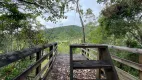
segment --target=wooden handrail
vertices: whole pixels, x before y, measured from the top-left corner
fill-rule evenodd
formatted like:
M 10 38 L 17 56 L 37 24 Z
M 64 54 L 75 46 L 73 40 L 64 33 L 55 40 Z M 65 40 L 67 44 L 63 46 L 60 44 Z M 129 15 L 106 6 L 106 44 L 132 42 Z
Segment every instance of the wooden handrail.
M 27 76 L 27 74 L 28 74 L 33 70 L 38 67 L 41 63 L 42 62 L 50 55 L 47 54 L 45 55 L 41 58 L 35 63 L 27 69 L 17 77 L 13 80 L 21 80 L 22 75 L 23 76 Z
M 132 48 L 121 46 L 108 45 L 108 48 L 113 49 L 120 50 L 121 51 L 125 51 L 136 54 L 139 54 L 139 63 L 132 62 L 132 61 L 120 58 L 116 57 L 117 56 L 112 56 L 112 59 L 126 65 L 134 68 L 138 70 L 139 70 L 139 79 L 142 80 L 142 62 L 141 64 L 142 60 L 141 57 L 142 59 L 142 49 L 136 48 Z
M 83 43 L 82 46 L 85 45 L 88 46 L 94 46 L 92 45 L 100 46 L 105 46 L 109 48 L 118 50 L 125 51 L 138 54 L 142 54 L 142 49 L 136 48 L 131 48 L 123 46 L 118 46 L 105 44 L 95 44 L 87 43 Z M 78 45 L 75 45 L 73 46 L 77 46 L 82 47 Z
M 121 69 L 115 66 L 115 70 L 116 69 L 120 80 L 138 80 L 140 79 L 132 75 L 125 71 L 124 71 Z
M 107 48 L 108 46 L 107 45 L 97 44 L 74 44 L 70 45 L 70 47 L 75 48 Z
M 51 68 L 54 61 L 53 57 L 55 57 L 57 53 L 57 43 L 50 43 L 52 44 L 47 44 L 42 46 L 38 46 L 31 48 L 26 49 L 19 51 L 17 51 L 13 52 L 0 55 L 0 67 L 6 66 L 7 65 L 13 62 L 15 62 L 26 57 L 31 56 L 34 54 L 36 54 L 36 62 L 34 63 L 21 73 L 13 79 L 16 80 L 25 80 L 29 73 L 36 69 L 36 77 L 38 77 L 38 79 L 41 79 L 41 76 L 38 75 L 44 75 L 42 74 L 44 70 Z M 45 59 L 49 59 L 48 63 L 46 64 L 44 68 L 43 67 L 41 71 L 41 64 Z M 42 56 L 42 53 L 41 53 L 44 49 L 48 48 L 49 48 L 49 53 L 46 53 L 46 54 Z
M 121 46 L 108 45 L 107 44 L 108 48 L 119 50 L 124 51 L 125 51 L 138 54 L 142 54 L 142 49 L 136 48 L 132 48 Z
M 0 55 L 0 67 L 2 67 L 11 63 L 17 61 L 26 57 L 34 54 L 44 49 L 57 44 L 58 43 L 50 43 L 52 44 L 47 44 L 42 46 L 38 46 L 31 48 L 26 49 L 19 51 L 18 51 L 7 53 Z
M 85 51 L 87 53 L 93 57 L 93 58 L 97 59 L 97 58 L 94 54 L 89 51 L 88 51 L 85 49 L 81 48 L 81 50 Z M 83 53 L 85 57 L 89 59 L 89 56 L 88 56 Z M 88 49 L 94 51 L 95 53 L 96 51 L 92 49 Z
M 137 63 L 129 60 L 123 59 L 113 55 L 111 55 L 112 59 L 119 62 L 131 67 L 136 68 L 134 69 L 141 70 L 142 72 L 142 64 Z
M 72 50 L 75 50 L 77 48 L 81 49 L 82 53 L 82 54 L 87 60 L 92 61 L 99 61 L 103 60 L 108 62 L 108 64 L 110 64 L 112 69 L 110 71 L 109 69 L 109 73 L 107 70 L 103 72 L 107 74 L 107 76 L 106 74 L 108 80 L 118 80 L 118 77 L 116 71 L 114 67 L 110 56 L 108 50 L 108 46 L 100 44 L 90 44 L 84 43 L 86 44 L 76 44 L 70 45 L 70 80 L 73 80 L 73 69 L 79 69 L 79 68 L 82 69 L 80 65 L 78 68 L 75 68 L 76 67 L 72 65 L 76 64 L 74 63 L 75 61 L 73 59 L 73 55 L 74 51 Z M 98 49 L 97 60 L 91 59 L 92 55 L 91 55 L 94 51 L 96 54 L 96 50 L 91 50 L 93 49 L 96 48 Z M 101 68 L 97 68 L 96 73 L 96 79 L 100 79 L 101 77 Z M 87 63 L 85 64 L 90 66 L 90 64 L 94 64 L 95 66 L 95 63 L 91 63 L 89 64 Z M 87 69 L 89 68 L 87 65 Z M 83 64 L 85 63 L 80 63 Z M 85 68 L 86 70 L 86 67 Z
M 117 50 L 129 52 L 134 54 L 138 54 L 139 55 L 139 57 L 139 62 L 142 62 L 142 57 L 141 58 L 140 55 L 141 57 L 142 55 L 142 49 L 136 48 L 131 48 L 122 46 L 118 46 L 103 44 L 94 44 L 97 45 L 102 46 L 106 46 L 110 49 L 114 49 Z M 113 55 L 111 55 L 112 59 L 116 61 L 131 67 L 135 69 L 140 71 L 139 76 L 140 80 L 142 80 L 142 64 L 141 63 L 137 63 L 129 60 L 123 59 Z M 94 45 L 92 44 L 85 43 L 82 45 L 87 45 L 85 46 L 90 45 Z M 90 53 L 85 49 L 82 50 L 86 53 Z M 96 50 L 93 49 L 89 49 L 94 51 Z M 89 47 L 85 47 L 83 48 L 87 48 Z M 80 45 L 79 47 L 81 47 Z M 123 74 L 122 72 L 121 74 Z

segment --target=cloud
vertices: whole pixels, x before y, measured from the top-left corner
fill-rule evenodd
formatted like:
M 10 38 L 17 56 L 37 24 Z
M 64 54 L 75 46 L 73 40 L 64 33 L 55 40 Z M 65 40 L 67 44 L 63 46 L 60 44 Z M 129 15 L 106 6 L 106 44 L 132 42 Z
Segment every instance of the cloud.
M 96 3 L 98 2 L 95 0 L 80 0 L 80 4 L 82 5 L 83 10 L 85 10 L 89 8 L 92 9 L 92 10 L 96 17 L 98 17 L 100 13 L 104 6 L 103 4 Z
M 75 11 L 71 11 L 64 14 L 67 16 L 67 19 L 63 19 L 59 20 L 60 21 L 56 24 L 52 23 L 53 22 L 48 22 L 43 19 L 40 17 L 37 18 L 37 21 L 38 19 L 41 23 L 42 24 L 46 26 L 48 28 L 52 28 L 60 26 L 72 25 L 76 25 L 81 26 L 81 25 L 78 13 L 75 12 Z M 99 4 L 95 1 L 97 0 L 80 0 L 80 5 L 81 5 L 83 10 L 85 11 L 86 9 L 91 8 L 96 17 L 96 19 L 99 15 L 104 6 L 103 4 Z

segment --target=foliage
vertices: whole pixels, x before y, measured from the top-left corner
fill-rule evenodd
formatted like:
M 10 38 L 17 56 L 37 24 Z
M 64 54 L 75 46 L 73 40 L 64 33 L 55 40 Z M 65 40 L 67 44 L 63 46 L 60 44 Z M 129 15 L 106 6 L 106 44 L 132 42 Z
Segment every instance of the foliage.
M 46 37 L 50 40 L 68 40 L 76 38 L 81 37 L 81 27 L 74 25 L 70 25 L 68 26 L 64 26 L 51 29 L 49 29 L 45 30 L 46 34 L 48 34 L 48 37 Z
M 43 33 L 41 29 L 41 27 L 43 27 L 40 23 L 36 21 L 36 17 L 38 16 L 42 16 L 44 19 L 49 20 L 53 22 L 56 22 L 56 19 L 65 18 L 64 14 L 65 12 L 65 8 L 69 7 L 68 6 L 68 2 L 69 3 L 71 2 L 67 0 L 66 1 L 56 0 L 35 0 L 1 0 L 0 3 L 0 36 L 1 34 L 0 41 L 0 47 L 2 52 L 7 52 L 15 50 L 19 50 L 26 47 L 31 47 L 38 44 L 43 44 L 48 42 L 43 35 Z M 48 14 L 48 16 L 43 16 L 46 14 Z M 6 46 L 9 45 L 10 45 L 10 47 Z M 16 43 L 17 45 L 14 44 Z M 38 25 L 38 29 L 37 27 Z M 21 43 L 23 44 L 20 44 Z M 7 50 L 4 50 L 5 49 Z
M 11 51 L 20 50 L 24 48 L 31 47 L 36 46 L 34 45 L 39 45 L 43 44 L 48 43 L 48 39 L 47 39 L 44 34 L 46 33 L 42 30 L 43 25 L 40 24 L 36 19 L 37 16 L 41 16 L 46 20 L 53 22 L 56 22 L 56 20 L 61 18 L 65 18 L 64 14 L 65 12 L 65 8 L 69 6 L 66 5 L 71 1 L 65 0 L 66 1 L 58 0 L 1 0 L 0 3 L 0 52 L 2 53 L 6 53 Z M 28 60 L 24 60 L 17 64 L 17 62 L 15 63 L 13 63 L 5 67 L 0 68 L 0 77 L 1 79 L 10 80 L 20 73 L 32 63 Z M 49 16 L 44 16 L 47 15 Z
M 102 37 L 103 39 L 103 34 L 100 27 L 94 27 L 96 28 L 91 31 L 90 32 L 88 38 L 89 41 L 90 39 L 90 42 L 95 43 L 102 43 L 103 41 Z M 92 28 L 91 27 L 91 29 L 92 29 Z
M 26 69 L 31 65 L 33 64 L 34 60 L 35 59 L 30 60 L 27 58 L 22 60 L 21 60 L 17 62 L 15 62 L 9 65 L 2 68 L 0 68 L 0 79 L 8 80 L 12 80 L 12 79 L 16 77 L 14 76 L 16 76 L 20 75 L 18 74 L 24 71 Z
M 106 6 L 106 7 L 102 12 L 102 16 L 101 16 L 99 21 L 100 25 L 106 29 L 109 35 L 113 34 L 114 35 L 117 37 L 123 37 L 131 35 L 133 38 L 134 39 L 138 41 L 140 44 L 142 40 L 141 39 L 142 34 L 141 31 L 141 15 L 140 17 L 141 11 L 141 1 L 139 0 L 133 0 L 129 1 L 125 0 L 120 1 L 118 0 L 114 0 L 111 4 Z
M 81 27 L 74 25 L 73 25 L 58 27 L 51 29 L 44 29 L 43 31 L 44 26 L 39 23 L 36 19 L 37 16 L 42 16 L 45 20 L 50 21 L 56 23 L 57 19 L 64 19 L 68 17 L 64 16 L 65 12 L 69 10 L 71 8 L 71 10 L 75 10 L 76 9 L 72 9 L 69 5 L 71 0 L 1 0 L 0 3 L 0 51 L 1 53 L 6 52 L 8 52 L 16 50 L 20 50 L 27 47 L 32 47 L 36 45 L 46 44 L 45 43 L 57 41 L 59 46 L 58 49 L 60 53 L 68 53 L 69 51 L 69 45 L 75 43 L 81 43 L 81 39 L 79 39 L 83 36 L 81 35 L 82 31 Z M 142 10 L 142 1 L 140 0 L 97 0 L 99 4 L 103 2 L 107 5 L 105 7 L 100 14 L 98 22 L 96 22 L 96 20 L 95 16 L 90 8 L 85 11 L 82 10 L 80 5 L 78 3 L 80 10 L 77 10 L 80 14 L 83 19 L 84 23 L 86 24 L 85 29 L 85 33 L 87 37 L 87 42 L 98 44 L 104 44 L 123 45 L 129 47 L 141 48 L 142 42 L 142 29 L 141 24 L 142 26 L 141 18 L 142 18 L 141 14 Z M 13 77 L 21 72 L 21 67 L 25 68 L 26 66 L 30 64 L 30 61 L 22 61 L 22 62 L 20 67 L 16 67 L 15 66 L 13 70 L 13 65 L 17 65 L 17 63 L 14 63 L 8 66 L 1 69 L 0 70 L 1 73 L 0 76 L 1 77 L 8 80 L 13 78 Z M 117 56 L 121 58 L 123 58 L 136 62 L 138 62 L 138 55 L 132 54 L 133 53 L 122 52 L 113 50 L 109 50 L 112 51 Z M 127 71 L 136 76 L 138 76 L 138 71 L 137 71 L 132 68 L 125 65 L 123 65 L 117 62 L 114 62 L 115 64 L 116 65 L 122 69 Z M 71 2 L 76 2 L 80 0 L 78 0 L 74 0 Z M 8 73 L 12 73 L 13 74 L 7 77 L 6 76 L 10 74 Z M 79 53 L 79 50 L 75 50 L 78 51 Z
M 74 25 L 67 25 L 69 26 L 56 27 L 52 29 L 47 29 L 43 30 L 44 34 L 49 41 L 50 42 L 58 42 L 58 52 L 61 53 L 69 53 L 69 45 L 72 44 L 77 43 L 81 43 L 81 39 L 80 39 L 82 35 L 81 36 L 81 31 L 82 31 L 81 27 Z
M 142 42 L 142 36 L 141 19 L 141 15 L 142 9 L 141 0 L 98 0 L 99 3 L 103 3 L 102 2 L 106 4 L 104 9 L 102 11 L 99 18 L 98 23 L 99 21 L 99 26 L 93 29 L 90 33 L 89 40 L 94 43 L 98 43 L 102 42 L 106 44 L 118 45 L 136 48 L 141 48 Z M 138 63 L 138 59 L 139 55 L 126 52 L 122 51 L 124 52 L 114 50 L 110 50 L 112 54 L 124 59 L 127 59 L 131 61 L 136 62 Z M 118 62 L 114 61 L 115 65 L 124 70 L 128 72 L 133 75 L 138 77 L 139 72 L 138 71 L 138 70 L 132 68 Z M 103 31 L 98 31 L 101 30 Z M 97 33 L 99 34 L 96 34 Z
M 4 13 L 3 14 L 7 13 L 7 11 L 15 11 L 16 8 L 20 9 L 23 13 L 25 11 L 27 13 L 33 13 L 37 15 L 41 15 L 46 14 L 48 13 L 49 15 L 47 19 L 51 21 L 55 21 L 55 20 L 60 18 L 64 18 L 63 14 L 64 15 L 65 6 L 66 7 L 68 7 L 68 3 L 71 1 L 65 0 L 66 1 L 58 0 L 13 0 L 15 1 L 11 0 L 2 0 L 1 2 L 0 0 L 1 6 L 0 4 L 1 11 L 0 13 Z M 15 8 L 11 8 L 14 6 L 16 6 Z

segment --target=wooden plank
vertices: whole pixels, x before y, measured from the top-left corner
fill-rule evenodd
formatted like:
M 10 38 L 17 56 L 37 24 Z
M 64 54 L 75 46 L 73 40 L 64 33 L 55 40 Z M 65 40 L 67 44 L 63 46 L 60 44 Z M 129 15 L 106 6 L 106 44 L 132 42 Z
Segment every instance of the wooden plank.
M 100 54 L 99 59 L 102 60 L 107 60 L 108 63 L 111 64 L 112 68 L 111 70 L 105 69 L 104 69 L 108 80 L 118 80 L 118 76 L 113 64 L 110 54 L 108 50 L 108 48 L 100 48 L 98 49 L 99 53 L 99 56 Z
M 139 70 L 139 76 L 140 80 L 142 80 L 142 70 Z M 139 64 L 141 64 L 142 65 L 142 55 L 139 55 Z M 142 68 L 142 66 L 140 67 Z
M 100 79 L 101 77 L 101 69 L 97 69 L 96 72 L 96 79 Z M 98 47 L 98 51 L 99 53 L 97 55 L 97 60 L 101 60 L 101 53 L 99 48 Z
M 48 69 L 44 75 L 42 80 L 47 80 L 47 76 L 52 68 L 53 65 L 55 61 L 57 53 L 55 53 L 55 54 L 52 58 L 52 59 L 51 58 L 49 62 L 52 60 L 52 63 L 51 64 L 48 68 Z
M 142 71 L 142 64 L 136 63 L 129 60 L 123 59 L 113 55 L 111 55 L 112 59 L 119 62 L 131 67 L 132 67 L 138 70 Z
M 41 63 L 42 62 L 46 59 L 48 59 L 46 58 L 50 55 L 47 54 L 45 55 L 32 65 L 28 68 L 22 73 L 17 76 L 14 80 L 19 80 L 23 80 L 23 78 L 26 79 L 26 76 L 33 70 L 38 67 Z M 22 78 L 22 79 L 21 79 L 21 78 Z
M 36 76 L 33 80 L 39 80 L 44 72 L 48 67 L 49 65 L 49 61 L 42 69 Z
M 109 80 L 107 79 L 81 79 L 75 78 L 72 80 Z
M 88 58 L 87 55 L 85 57 L 89 59 L 90 59 L 89 55 L 94 58 L 97 59 L 97 56 L 93 54 L 87 50 L 86 50 L 82 48 L 80 49 L 84 51 L 87 53 L 88 53 Z M 90 49 L 89 48 L 89 50 L 90 50 Z
M 36 61 L 38 61 L 41 57 L 41 52 L 42 51 L 36 53 Z M 36 76 L 41 70 L 41 63 L 36 69 Z
M 121 46 L 108 45 L 105 45 L 109 47 L 107 48 L 117 49 L 118 50 L 125 51 L 133 53 L 142 54 L 142 49 L 136 48 L 132 48 Z
M 71 45 L 70 46 L 70 80 L 73 80 L 73 50 L 72 52 L 73 49 Z
M 54 47 L 52 46 L 50 46 L 49 50 L 51 54 L 49 56 L 49 60 L 52 58 L 53 54 L 54 49 L 53 51 Z M 50 63 L 49 61 L 49 67 L 51 65 L 52 61 L 52 59 Z
M 106 61 L 102 60 L 97 61 L 99 60 L 74 60 L 73 63 L 73 69 L 93 69 L 106 68 L 111 68 L 112 66 L 111 65 L 106 63 Z
M 87 44 L 89 45 L 85 44 L 86 45 L 82 44 L 71 44 L 73 45 L 69 45 L 73 48 L 107 48 L 109 46 L 98 44 Z
M 94 48 L 89 48 L 90 50 L 95 52 L 98 53 L 98 50 L 94 49 L 96 48 L 92 49 Z
M 89 60 L 89 56 L 88 56 L 84 53 L 82 53 L 83 56 L 88 60 Z
M 26 57 L 34 54 L 46 48 L 54 45 L 58 43 L 50 43 L 52 44 L 47 44 L 42 46 L 38 46 L 31 48 L 26 49 L 18 51 L 11 52 L 9 53 L 5 53 L 1 55 L 0 56 L 0 67 L 6 66 L 7 65 L 13 62 L 17 61 Z
M 140 79 L 130 74 L 125 71 L 124 71 L 117 67 L 114 68 L 116 69 L 120 80 L 140 80 Z

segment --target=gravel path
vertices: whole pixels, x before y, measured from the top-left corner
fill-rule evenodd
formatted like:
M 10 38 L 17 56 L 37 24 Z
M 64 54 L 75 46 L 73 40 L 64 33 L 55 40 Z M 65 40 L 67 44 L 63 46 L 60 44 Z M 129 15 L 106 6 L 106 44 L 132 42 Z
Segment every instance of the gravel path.
M 69 62 L 70 58 L 69 60 L 69 54 L 58 54 L 55 61 L 52 69 L 47 77 L 47 80 L 69 80 L 69 67 L 70 63 L 69 65 L 70 61 Z M 95 79 L 95 76 L 94 76 L 96 72 L 95 71 L 97 70 L 93 69 L 86 69 L 82 70 L 80 69 L 76 69 L 78 70 L 74 70 L 74 78 L 76 78 L 80 80 L 84 80 L 85 79 L 90 80 L 91 78 L 91 80 Z M 80 54 L 74 54 L 74 60 L 85 60 L 87 59 Z

